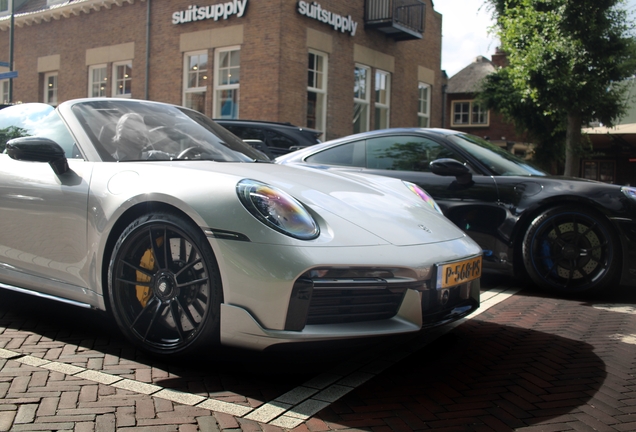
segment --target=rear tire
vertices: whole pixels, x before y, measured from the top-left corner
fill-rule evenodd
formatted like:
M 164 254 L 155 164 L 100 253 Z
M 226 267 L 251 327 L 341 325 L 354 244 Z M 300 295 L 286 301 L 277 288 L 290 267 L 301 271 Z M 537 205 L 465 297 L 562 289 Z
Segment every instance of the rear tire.
M 187 354 L 218 342 L 219 336 L 219 319 L 222 290 L 217 263 L 210 246 L 199 228 L 183 217 L 167 212 L 161 212 L 142 216 L 134 221 L 124 230 L 116 244 L 110 263 L 108 288 L 110 305 L 113 315 L 121 331 L 136 345 L 148 352 L 161 355 L 180 355 Z
M 601 216 L 575 206 L 560 206 L 546 211 L 533 221 L 525 234 L 522 246 L 522 252 L 524 265 L 531 279 L 540 287 L 566 294 L 596 292 L 615 283 L 620 267 L 619 242 L 615 237 L 609 223 Z

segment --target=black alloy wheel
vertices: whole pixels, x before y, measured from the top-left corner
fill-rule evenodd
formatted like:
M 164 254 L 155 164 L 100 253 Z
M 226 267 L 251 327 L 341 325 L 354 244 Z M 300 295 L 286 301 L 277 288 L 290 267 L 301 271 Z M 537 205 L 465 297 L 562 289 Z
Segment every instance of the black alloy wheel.
M 196 226 L 183 218 L 170 213 L 155 213 L 137 219 L 124 230 L 115 247 L 110 264 L 109 275 L 109 293 L 111 309 L 122 332 L 137 345 L 148 352 L 165 355 L 181 355 L 218 342 L 220 297 L 222 292 L 218 267 L 212 251 L 204 236 Z
M 563 206 L 548 210 L 534 220 L 525 235 L 522 247 L 524 264 L 532 280 L 541 287 L 564 293 L 592 293 L 614 282 L 620 266 L 617 250 L 619 246 L 608 223 L 602 217 L 574 206 Z

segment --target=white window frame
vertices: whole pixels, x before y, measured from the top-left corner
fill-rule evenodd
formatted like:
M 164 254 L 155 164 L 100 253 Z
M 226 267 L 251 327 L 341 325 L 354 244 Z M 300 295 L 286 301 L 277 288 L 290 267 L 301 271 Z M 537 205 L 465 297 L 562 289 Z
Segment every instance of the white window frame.
M 306 126 L 320 131 L 324 134 L 326 130 L 327 97 L 328 93 L 327 89 L 328 81 L 328 54 L 320 51 L 310 49 L 308 52 L 308 61 L 310 55 L 322 58 L 322 67 L 319 71 L 316 66 L 316 62 L 314 62 L 314 68 L 309 70 L 309 64 L 307 71 L 308 75 L 307 98 L 307 113 Z M 315 93 L 318 101 L 315 116 L 315 125 L 308 125 L 309 103 L 309 93 Z M 309 84 L 309 78 L 310 74 L 313 74 L 313 82 Z
M 214 89 L 213 112 L 213 118 L 239 118 L 240 112 L 240 57 L 239 60 L 239 80 L 235 83 L 219 84 L 219 79 L 220 81 L 222 71 L 220 58 L 223 53 L 236 51 L 240 54 L 240 46 L 232 46 L 215 50 L 214 69 Z M 235 91 L 236 105 L 235 117 L 221 117 L 220 100 L 220 92 L 227 91 Z
M 58 104 L 58 72 L 57 71 L 53 72 L 49 72 L 44 74 L 44 103 L 49 104 L 55 106 Z M 53 79 L 51 84 L 50 80 L 51 77 Z
M 183 76 L 183 92 L 182 105 L 188 107 L 193 108 L 187 102 L 188 95 L 192 94 L 203 93 L 203 109 L 205 110 L 207 103 L 207 91 L 209 79 L 209 54 L 207 50 L 197 51 L 184 53 Z M 192 70 L 190 68 L 190 60 L 194 57 L 198 57 L 196 69 Z M 190 77 L 194 77 L 196 85 L 190 87 Z M 205 56 L 204 68 L 202 66 L 202 56 Z
M 371 89 L 370 91 L 371 83 L 371 67 L 359 64 L 355 64 L 354 73 L 354 113 L 353 117 L 354 133 L 359 132 L 366 132 L 370 130 L 370 101 Z M 358 91 L 359 80 L 355 70 L 364 71 L 365 75 L 364 84 L 364 88 L 362 91 Z M 363 114 L 363 122 L 360 123 L 361 127 L 358 129 L 355 128 L 356 120 L 356 115 Z M 356 106 L 361 106 L 360 112 L 356 114 Z
M 107 64 L 101 64 L 97 65 L 93 65 L 89 66 L 88 75 L 88 97 L 106 97 L 106 88 L 108 76 L 108 71 Z M 94 71 L 98 70 L 102 69 L 104 74 L 99 82 L 94 81 Z M 98 94 L 93 93 L 97 85 L 98 89 Z
M 132 69 L 133 67 L 132 60 L 126 60 L 128 61 L 113 62 L 112 67 L 112 91 L 111 96 L 119 98 L 132 98 Z M 117 71 L 119 66 L 129 66 L 131 70 L 131 75 L 129 75 L 122 77 L 119 76 Z M 130 93 L 120 93 L 118 89 L 120 88 L 120 84 L 123 83 L 122 87 L 125 88 L 129 81 L 131 85 Z
M 375 73 L 374 86 L 375 91 L 374 118 L 374 129 L 382 129 L 390 127 L 390 111 L 391 89 L 391 73 L 389 72 L 377 69 Z M 383 120 L 384 124 L 380 124 L 380 120 L 377 115 L 379 110 L 384 110 L 384 116 Z
M 430 127 L 430 111 L 431 93 L 432 85 L 422 82 L 418 82 L 418 127 Z
M 452 101 L 451 120 L 451 127 L 487 127 L 491 125 L 489 123 L 490 119 L 489 110 L 482 111 L 478 109 L 477 114 L 480 115 L 485 116 L 485 122 L 474 122 L 473 120 L 474 110 L 480 107 L 478 103 L 474 100 L 456 100 Z M 468 104 L 468 111 L 462 111 L 461 114 L 467 114 L 468 122 L 456 122 L 456 106 L 459 104 Z

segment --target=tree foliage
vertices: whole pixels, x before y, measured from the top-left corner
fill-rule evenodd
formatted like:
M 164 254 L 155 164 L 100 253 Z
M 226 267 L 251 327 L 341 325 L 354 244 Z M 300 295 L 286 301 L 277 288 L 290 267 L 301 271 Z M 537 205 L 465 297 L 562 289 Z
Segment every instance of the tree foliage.
M 27 136 L 29 135 L 25 129 L 13 126 L 11 126 L 6 128 L 0 129 L 0 153 L 4 152 L 7 142 L 12 139 Z
M 622 86 L 612 85 L 634 74 L 636 70 L 636 42 L 631 32 L 632 27 L 622 6 L 622 0 L 487 0 L 492 7 L 496 21 L 496 32 L 507 55 L 509 66 L 498 71 L 484 86 L 484 99 L 508 116 L 516 119 L 515 123 L 523 126 L 530 132 L 544 137 L 551 127 L 558 137 L 559 129 L 565 129 L 565 175 L 574 175 L 576 166 L 576 149 L 581 143 L 581 126 L 592 121 L 598 121 L 611 126 L 625 111 L 626 102 Z M 540 128 L 536 132 L 531 127 Z M 540 141 L 543 146 L 548 141 Z
M 506 120 L 514 124 L 517 130 L 527 133 L 534 144 L 534 150 L 533 159 L 534 163 L 549 172 L 556 173 L 559 166 L 563 166 L 565 153 L 566 123 L 562 117 L 555 113 L 549 114 L 541 112 L 538 106 L 531 99 L 523 98 L 514 87 L 508 74 L 509 70 L 505 68 L 486 77 L 482 84 L 481 92 L 479 96 L 480 102 L 485 104 L 489 109 L 493 109 L 503 115 Z

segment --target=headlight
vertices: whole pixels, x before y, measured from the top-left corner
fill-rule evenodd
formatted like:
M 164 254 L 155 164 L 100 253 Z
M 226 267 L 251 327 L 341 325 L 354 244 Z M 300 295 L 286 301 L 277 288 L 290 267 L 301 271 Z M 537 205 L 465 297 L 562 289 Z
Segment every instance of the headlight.
M 430 206 L 441 214 L 443 214 L 440 208 L 432 197 L 420 187 L 413 183 L 405 181 L 403 181 L 404 185 L 417 195 Z
M 627 196 L 632 199 L 636 200 L 636 188 L 632 187 L 621 187 L 621 191 Z
M 305 240 L 315 239 L 320 233 L 318 226 L 312 217 L 302 204 L 285 192 L 261 182 L 245 179 L 237 183 L 237 192 L 239 199 L 246 209 L 255 217 L 266 225 L 282 233 L 298 239 Z

